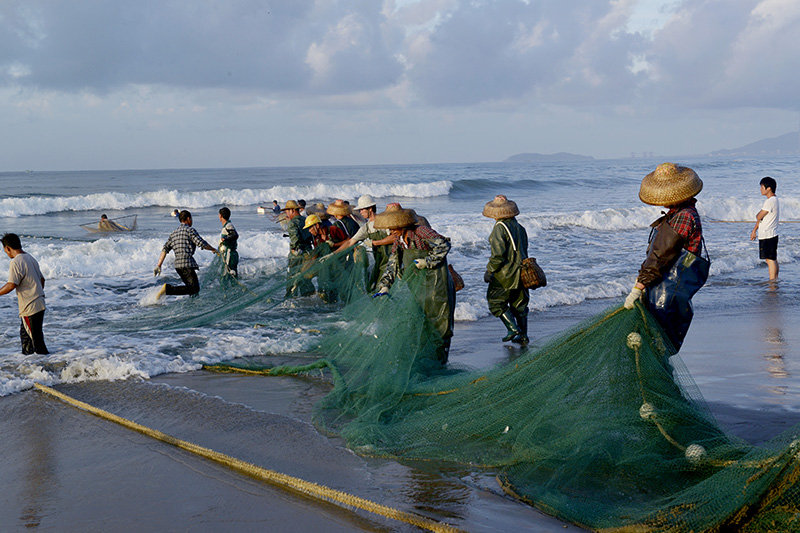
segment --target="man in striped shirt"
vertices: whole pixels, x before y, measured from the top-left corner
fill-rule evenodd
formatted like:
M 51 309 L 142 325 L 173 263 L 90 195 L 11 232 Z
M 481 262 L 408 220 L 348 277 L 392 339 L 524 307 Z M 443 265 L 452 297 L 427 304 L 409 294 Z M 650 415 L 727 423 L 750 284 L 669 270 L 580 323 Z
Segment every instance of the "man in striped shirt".
M 201 238 L 197 232 L 192 226 L 192 217 L 190 211 L 184 210 L 179 213 L 180 226 L 172 232 L 163 247 L 157 266 L 154 270 L 154 275 L 159 276 L 161 272 L 161 267 L 168 252 L 173 251 L 175 255 L 175 262 L 174 267 L 184 284 L 180 285 L 165 284 L 158 292 L 157 298 L 161 298 L 164 294 L 179 295 L 195 295 L 200 291 L 199 282 L 196 271 L 199 267 L 193 257 L 197 247 L 213 252 L 217 255 L 218 251 Z

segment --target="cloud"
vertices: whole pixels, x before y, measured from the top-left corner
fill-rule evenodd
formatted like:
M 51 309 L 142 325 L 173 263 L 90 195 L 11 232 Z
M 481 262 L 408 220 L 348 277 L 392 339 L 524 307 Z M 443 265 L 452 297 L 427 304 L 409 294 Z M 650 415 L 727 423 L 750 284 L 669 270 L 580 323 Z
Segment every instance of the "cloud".
M 300 0 L 269 2 L 258 0 L 165 0 L 53 2 L 42 0 L 7 0 L 0 5 L 0 86 L 101 95 L 137 86 L 187 89 L 197 94 L 210 89 L 231 102 L 265 99 L 306 101 L 323 107 L 337 101 L 359 106 L 438 107 L 557 105 L 634 109 L 676 106 L 692 108 L 735 108 L 743 106 L 796 109 L 800 56 L 797 35 L 800 31 L 800 7 L 795 0 L 697 0 L 678 2 L 643 0 L 383 0 Z M 656 23 L 649 20 L 659 10 Z M 630 22 L 639 18 L 648 24 Z
M 0 77 L 5 83 L 31 86 L 46 90 L 107 92 L 132 84 L 148 84 L 190 88 L 221 88 L 255 90 L 269 93 L 319 91 L 334 93 L 362 90 L 389 83 L 401 70 L 380 29 L 380 6 L 372 2 L 319 3 L 309 0 L 268 3 L 256 0 L 230 0 L 211 2 L 140 0 L 133 2 L 84 0 L 80 2 L 13 1 L 4 3 L 0 9 Z M 321 60 L 327 65 L 325 72 L 318 71 Z

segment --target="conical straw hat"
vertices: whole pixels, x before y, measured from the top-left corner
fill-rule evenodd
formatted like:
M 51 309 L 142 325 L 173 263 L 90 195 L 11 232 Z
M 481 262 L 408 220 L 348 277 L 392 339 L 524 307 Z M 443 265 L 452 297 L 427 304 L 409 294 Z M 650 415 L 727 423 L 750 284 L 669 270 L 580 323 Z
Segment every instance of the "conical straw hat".
M 497 220 L 511 218 L 519 214 L 519 210 L 516 203 L 507 199 L 507 197 L 503 195 L 498 195 L 491 201 L 486 203 L 482 212 L 483 216 Z
M 321 220 L 328 220 L 331 216 L 327 214 L 326 207 L 323 202 L 319 202 L 312 205 L 306 207 L 306 213 L 311 214 L 317 215 Z
M 655 171 L 651 172 L 642 180 L 639 195 L 641 201 L 648 204 L 658 206 L 670 206 L 677 205 L 697 195 L 703 189 L 703 182 L 691 168 L 676 165 L 673 163 L 663 163 L 658 166 Z
M 329 205 L 327 209 L 327 213 L 334 216 L 346 216 L 352 213 L 351 207 L 347 204 L 345 204 L 343 200 L 338 199 Z
M 374 226 L 377 229 L 398 229 L 407 227 L 416 224 L 417 219 L 413 211 L 409 209 L 403 209 L 399 204 L 396 203 L 392 204 L 388 204 L 385 211 L 375 215 Z
M 292 200 L 288 200 L 285 204 L 281 211 L 284 211 L 292 209 L 300 209 L 300 206 L 296 201 Z

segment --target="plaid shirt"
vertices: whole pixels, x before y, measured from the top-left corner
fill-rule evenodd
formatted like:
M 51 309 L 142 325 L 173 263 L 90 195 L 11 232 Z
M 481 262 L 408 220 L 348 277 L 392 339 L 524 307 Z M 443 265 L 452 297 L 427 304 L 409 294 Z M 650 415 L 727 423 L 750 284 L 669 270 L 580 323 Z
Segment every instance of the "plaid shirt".
M 684 205 L 672 208 L 666 214 L 667 220 L 670 226 L 680 235 L 686 240 L 683 248 L 699 257 L 701 253 L 702 241 L 702 227 L 700 217 L 696 210 L 694 202 L 689 205 Z
M 182 223 L 179 227 L 172 232 L 163 247 L 164 252 L 174 251 L 175 255 L 175 269 L 186 268 L 197 269 L 199 268 L 193 257 L 197 246 L 203 247 L 204 245 L 210 247 L 208 243 L 202 239 L 194 228 Z

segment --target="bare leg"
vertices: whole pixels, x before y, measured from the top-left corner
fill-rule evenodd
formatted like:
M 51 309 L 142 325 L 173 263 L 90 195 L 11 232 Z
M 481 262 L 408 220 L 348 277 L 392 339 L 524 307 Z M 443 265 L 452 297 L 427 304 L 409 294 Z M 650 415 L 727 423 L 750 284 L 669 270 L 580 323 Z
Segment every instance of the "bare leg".
M 767 264 L 769 272 L 769 279 L 772 281 L 777 280 L 779 271 L 779 266 L 777 260 L 765 259 Z

